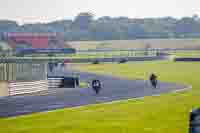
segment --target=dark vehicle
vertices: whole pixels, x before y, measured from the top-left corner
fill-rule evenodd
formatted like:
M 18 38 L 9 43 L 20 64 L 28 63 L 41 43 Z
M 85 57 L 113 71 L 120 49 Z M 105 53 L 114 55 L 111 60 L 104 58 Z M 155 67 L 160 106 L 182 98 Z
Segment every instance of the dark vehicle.
M 92 87 L 96 94 L 99 94 L 99 92 L 102 88 L 102 85 L 100 81 L 98 80 L 93 80 L 92 83 Z
M 153 72 L 150 76 L 149 80 L 150 80 L 152 86 L 155 88 L 157 87 L 157 77 Z
M 200 133 L 200 108 L 192 110 L 192 112 L 190 114 L 190 130 L 189 128 L 190 132 L 191 133 Z
M 120 64 L 127 63 L 128 61 L 128 60 L 124 58 L 120 60 L 119 63 Z

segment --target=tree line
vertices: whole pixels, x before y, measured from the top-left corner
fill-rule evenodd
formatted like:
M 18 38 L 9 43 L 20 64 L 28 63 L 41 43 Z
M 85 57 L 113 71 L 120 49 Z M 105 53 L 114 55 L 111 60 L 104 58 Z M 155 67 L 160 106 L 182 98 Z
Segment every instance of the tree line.
M 94 14 L 87 12 L 78 14 L 73 20 L 63 20 L 55 21 L 47 23 L 40 23 L 19 25 L 16 21 L 0 20 L 0 33 L 7 32 L 30 32 L 37 33 L 58 32 L 63 33 L 66 41 L 78 41 L 83 40 L 81 41 L 92 40 L 130 40 L 135 39 L 158 38 L 196 38 L 200 37 L 200 19 L 198 15 L 195 15 L 191 17 L 174 18 L 174 17 L 150 18 L 145 18 L 141 19 L 124 17 L 114 17 L 104 16 L 94 20 Z

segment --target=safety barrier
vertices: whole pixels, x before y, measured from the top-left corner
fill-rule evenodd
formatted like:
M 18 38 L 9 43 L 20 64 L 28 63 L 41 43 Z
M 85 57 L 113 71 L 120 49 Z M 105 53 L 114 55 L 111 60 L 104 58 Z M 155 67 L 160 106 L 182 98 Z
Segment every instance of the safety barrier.
M 118 62 L 122 59 L 125 58 L 129 61 L 146 61 L 163 60 L 167 60 L 171 58 L 171 55 L 169 54 L 164 54 L 157 56 L 152 56 L 130 57 L 116 57 L 106 58 L 108 57 L 102 58 L 76 58 L 68 59 L 59 57 L 61 58 L 37 58 L 39 59 L 35 58 L 36 59 L 32 58 L 33 59 L 27 58 L 2 58 L 0 59 L 0 63 L 34 63 L 32 62 L 37 63 L 45 62 L 58 63 L 89 63 L 95 61 L 93 60 L 97 60 L 101 62 Z
M 51 88 L 77 88 L 75 87 L 79 86 L 79 78 L 71 77 L 54 76 L 49 76 L 48 79 L 48 87 Z
M 189 62 L 200 62 L 200 58 L 195 58 L 197 57 L 194 58 L 190 57 L 192 58 L 187 57 L 189 58 L 182 58 L 181 57 L 173 59 L 176 61 Z
M 11 96 L 16 95 L 27 94 L 34 93 L 42 91 L 48 90 L 48 82 L 47 80 L 43 80 L 41 81 L 25 82 L 10 82 L 8 83 L 9 95 Z
M 64 77 L 49 77 L 48 80 L 48 87 L 51 88 L 59 88 L 61 84 Z

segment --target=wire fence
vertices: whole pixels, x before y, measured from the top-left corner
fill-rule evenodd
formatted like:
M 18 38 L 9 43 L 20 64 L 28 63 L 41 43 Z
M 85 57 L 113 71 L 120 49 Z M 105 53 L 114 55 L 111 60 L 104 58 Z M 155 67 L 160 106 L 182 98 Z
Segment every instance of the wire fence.
M 45 80 L 47 77 L 46 63 L 0 63 L 0 81 L 30 81 Z

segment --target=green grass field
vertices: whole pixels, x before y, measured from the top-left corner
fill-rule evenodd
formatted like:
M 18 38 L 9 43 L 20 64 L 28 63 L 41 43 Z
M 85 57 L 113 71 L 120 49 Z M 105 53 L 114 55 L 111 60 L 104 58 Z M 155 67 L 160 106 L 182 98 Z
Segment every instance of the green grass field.
M 122 57 L 136 57 L 147 56 L 145 51 L 117 51 L 113 52 L 102 52 L 94 53 L 96 52 L 86 53 L 80 53 L 65 55 L 57 55 L 52 57 L 44 56 L 36 56 L 38 55 L 33 56 L 17 57 L 8 57 L 10 58 L 19 59 L 23 58 L 24 59 L 67 59 L 71 58 L 72 59 L 89 58 L 105 58 Z M 200 57 L 200 51 L 179 51 L 175 53 L 169 53 L 176 56 L 177 57 Z M 148 51 L 148 56 L 154 56 L 156 55 L 156 51 L 150 51 L 149 53 Z
M 79 53 L 71 55 L 66 55 L 66 57 L 73 58 L 104 58 L 121 57 L 133 57 L 131 56 L 137 57 L 142 56 L 146 56 L 145 53 L 145 51 L 117 51 L 115 52 L 103 52 L 93 53 L 95 52 L 91 53 Z M 179 51 L 177 52 L 168 52 L 171 54 L 176 56 L 177 57 L 200 57 L 200 51 Z M 148 54 L 150 56 L 154 56 L 156 55 L 156 51 L 149 51 Z
M 73 47 L 79 50 L 98 49 L 118 49 L 116 50 L 123 49 L 127 49 L 144 48 L 148 45 L 152 48 L 200 48 L 200 39 L 138 39 L 136 40 L 120 40 L 100 41 L 91 41 L 71 42 L 66 42 L 66 45 L 70 45 L 67 47 Z M 144 56 L 144 51 L 138 52 L 127 52 L 118 51 L 114 52 L 109 52 L 105 53 L 101 52 L 97 53 L 79 53 L 71 55 L 59 55 L 59 57 L 54 57 L 57 58 L 98 58 L 103 58 L 117 56 L 127 57 L 128 56 Z M 198 57 L 200 56 L 200 52 L 196 51 L 191 51 L 193 52 L 179 52 L 174 54 L 178 56 L 181 57 Z M 3 46 L 4 49 L 8 49 L 8 45 L 4 42 L 0 42 L 0 46 Z M 33 57 L 36 58 L 41 58 L 39 57 Z M 30 57 L 26 57 L 24 58 L 28 58 Z
M 83 41 L 67 42 L 70 46 L 75 48 L 79 50 L 98 49 L 129 49 L 140 48 L 144 48 L 148 45 L 152 47 L 153 48 L 200 48 L 200 39 L 138 39 L 136 40 L 119 40 L 101 41 Z
M 66 55 L 66 57 L 75 58 L 105 58 L 120 57 L 124 57 L 139 56 L 147 56 L 145 55 L 146 51 L 113 51 L 111 52 L 98 52 L 94 53 L 96 52 L 84 53 L 79 53 L 71 55 Z M 148 53 L 149 57 L 151 54 L 151 56 L 156 55 L 156 51 L 149 51 Z
M 73 54 L 58 54 L 51 57 L 50 57 L 46 55 L 40 56 L 42 55 L 34 55 L 30 56 L 32 55 L 21 57 L 10 57 L 8 58 L 22 59 L 20 58 L 27 59 L 60 59 L 73 58 L 71 59 L 77 58 L 75 59 L 80 58 L 106 58 L 119 57 L 123 57 L 140 56 L 147 56 L 145 55 L 146 51 L 113 51 L 111 52 L 95 52 L 85 53 L 85 52 Z M 150 56 L 156 55 L 156 51 L 149 51 L 148 54 Z
M 200 48 L 200 39 L 138 39 L 134 40 L 118 40 L 100 41 L 80 41 L 66 42 L 66 48 L 69 47 L 73 47 L 79 50 L 98 49 L 129 49 L 140 48 L 144 48 L 148 45 L 152 47 L 153 48 Z M 4 49 L 10 49 L 7 43 L 0 41 L 0 46 L 3 46 Z
M 180 52 L 172 53 L 178 57 L 200 57 L 200 51 L 186 51 L 184 52 Z
M 147 79 L 149 72 L 155 71 L 159 75 L 159 80 L 180 83 L 191 84 L 194 88 L 190 91 L 172 94 L 164 94 L 159 97 L 145 97 L 144 100 L 127 100 L 116 103 L 93 105 L 78 108 L 64 109 L 43 113 L 38 113 L 30 115 L 13 118 L 0 119 L 0 126 L 1 124 L 0 132 L 3 133 L 53 133 L 100 133 L 104 132 L 109 133 L 177 133 L 188 133 L 189 115 L 190 110 L 194 107 L 200 107 L 200 84 L 199 79 L 200 69 L 200 63 L 187 63 L 163 62 L 157 61 L 159 62 L 139 62 L 127 64 L 111 64 L 89 65 L 80 66 L 82 67 L 74 66 L 78 69 L 104 74 L 109 74 L 131 79 Z

